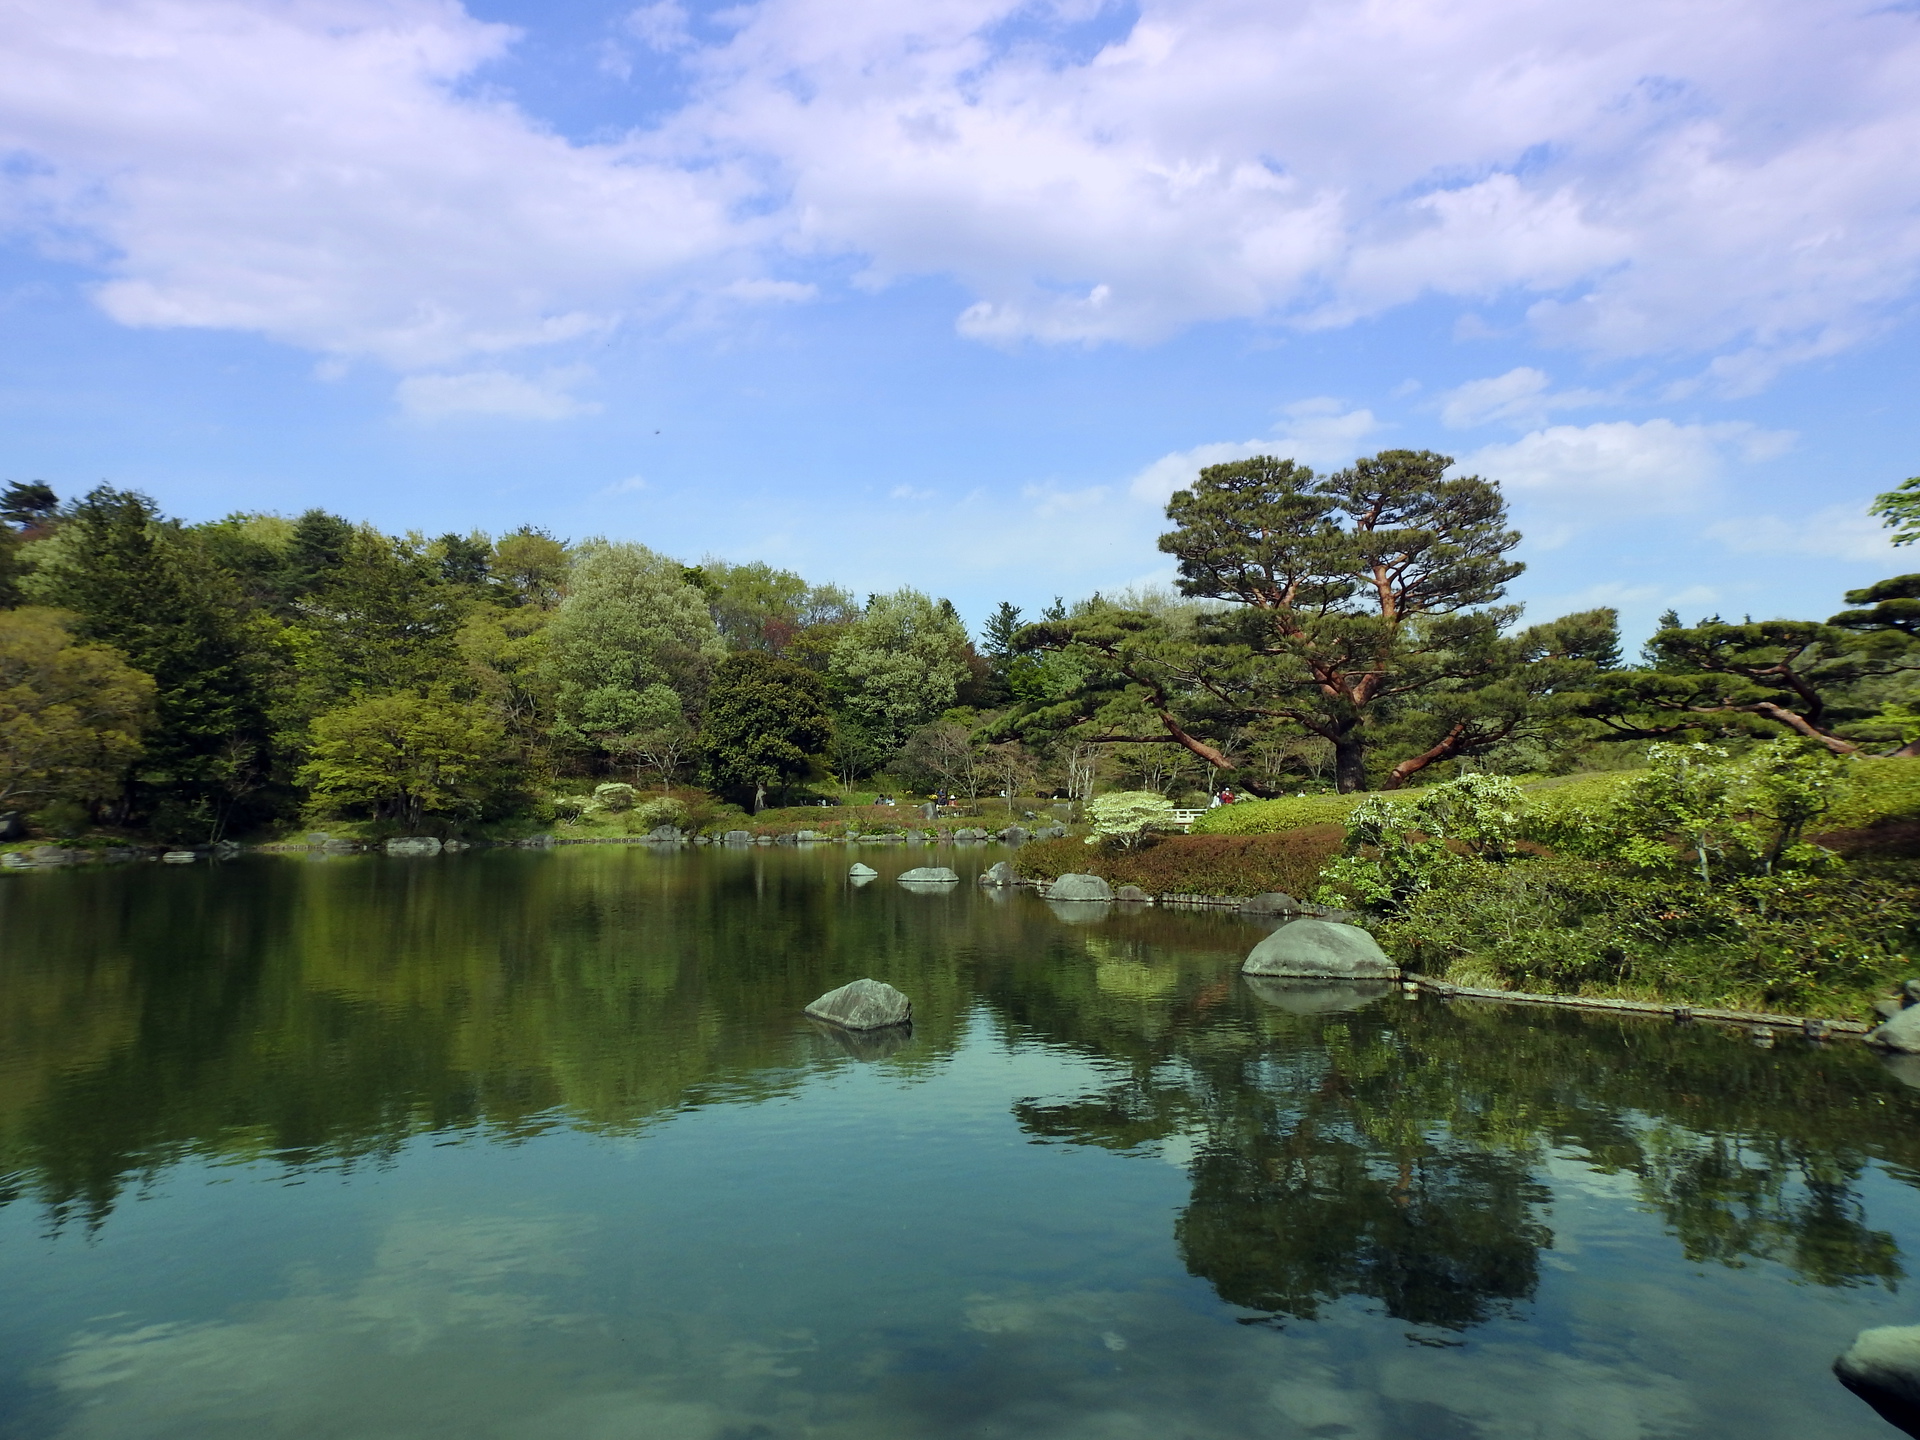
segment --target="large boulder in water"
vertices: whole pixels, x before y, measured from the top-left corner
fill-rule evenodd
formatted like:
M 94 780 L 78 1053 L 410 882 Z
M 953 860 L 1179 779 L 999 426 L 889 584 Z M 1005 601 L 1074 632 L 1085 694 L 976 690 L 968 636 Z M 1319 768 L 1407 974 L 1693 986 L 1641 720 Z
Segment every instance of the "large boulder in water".
M 980 875 L 979 882 L 983 887 L 1010 887 L 1018 884 L 1018 877 L 1010 863 L 1003 860 L 995 863 Z
M 1920 1436 L 1920 1326 L 1875 1327 L 1859 1332 L 1852 1346 L 1833 1362 L 1834 1373 L 1843 1385 L 1870 1405 L 1881 1417 L 1910 1435 Z
M 1242 967 L 1245 974 L 1288 978 L 1393 979 L 1399 972 L 1368 932 L 1358 927 L 1308 917 L 1284 924 L 1254 947 Z
M 878 876 L 878 871 L 862 863 L 855 862 L 849 869 L 849 877 L 858 880 L 870 880 Z
M 1238 908 L 1240 914 L 1259 916 L 1302 913 L 1302 906 L 1294 898 L 1282 892 L 1269 892 L 1246 898 Z
M 1106 880 L 1098 876 L 1089 874 L 1070 873 L 1059 876 L 1046 892 L 1046 898 L 1052 902 L 1071 901 L 1112 901 L 1113 890 Z
M 1868 1044 L 1883 1049 L 1909 1054 L 1920 1053 L 1920 1004 L 1904 1009 L 1873 1030 L 1865 1037 Z
M 945 884 L 958 883 L 960 877 L 953 869 L 946 867 L 916 867 L 903 872 L 896 878 L 903 883 L 923 883 Z
M 904 994 L 888 984 L 864 977 L 825 994 L 806 1007 L 805 1013 L 812 1018 L 857 1031 L 875 1030 L 911 1023 L 911 1003 Z

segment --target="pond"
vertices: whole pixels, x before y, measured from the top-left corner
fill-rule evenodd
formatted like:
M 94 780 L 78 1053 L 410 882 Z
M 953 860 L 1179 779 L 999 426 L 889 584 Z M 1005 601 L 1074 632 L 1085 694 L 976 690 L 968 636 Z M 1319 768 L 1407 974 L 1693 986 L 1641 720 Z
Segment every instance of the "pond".
M 1897 1433 L 1833 1380 L 1828 1365 L 1862 1327 L 1920 1322 L 1906 1279 L 1920 1238 L 1920 1099 L 1859 1045 L 1756 1047 L 1722 1030 L 1389 996 L 1346 1010 L 1332 997 L 1249 987 L 1236 967 L 1260 929 L 1231 915 L 1147 910 L 1090 914 L 968 884 L 924 895 L 891 880 L 925 851 L 646 849 L 493 850 L 420 859 L 283 857 L 10 876 L 0 889 L 0 1427 L 6 1437 L 512 1437 L 516 1440 L 1353 1437 L 1874 1437 Z M 809 999 L 865 974 L 908 992 L 917 1022 L 906 1044 L 850 1044 L 800 1015 Z M 954 862 L 969 879 L 1001 851 L 962 850 Z M 883 872 L 863 888 L 845 879 L 854 857 Z

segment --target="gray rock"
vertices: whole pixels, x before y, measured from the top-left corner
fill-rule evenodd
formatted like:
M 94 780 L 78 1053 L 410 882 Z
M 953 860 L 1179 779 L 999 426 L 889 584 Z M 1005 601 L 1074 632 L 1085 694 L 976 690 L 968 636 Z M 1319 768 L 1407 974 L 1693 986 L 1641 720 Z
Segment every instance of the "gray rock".
M 1115 894 L 1107 881 L 1097 875 L 1070 873 L 1059 877 L 1046 892 L 1046 898 L 1052 902 L 1071 901 L 1076 902 L 1111 901 Z
M 1245 981 L 1253 994 L 1267 1005 L 1297 1015 L 1327 1014 L 1358 1009 L 1390 994 L 1393 988 L 1391 981 L 1362 981 L 1333 985 L 1323 980 L 1295 980 L 1248 974 Z
M 1902 990 L 1909 1004 L 1920 1002 L 1920 978 L 1912 978 L 1903 982 Z
M 1906 1007 L 1902 999 L 1883 999 L 1875 1002 L 1872 1008 L 1882 1021 L 1889 1020 L 1901 1013 Z
M 650 830 L 645 838 L 651 843 L 681 843 L 685 838 L 683 832 L 675 826 L 668 824 L 662 824 Z
M 763 835 L 754 837 L 753 843 L 762 846 L 771 846 L 774 842 L 773 837 Z
M 1114 895 L 1115 900 L 1129 902 L 1150 902 L 1152 898 L 1145 890 L 1140 887 L 1132 885 L 1124 885 L 1115 890 Z
M 1844 1386 L 1865 1401 L 1888 1422 L 1912 1434 L 1920 1433 L 1920 1326 L 1873 1327 L 1860 1332 L 1850 1348 L 1834 1361 L 1833 1372 Z
M 822 833 L 809 829 L 805 829 L 795 833 L 793 838 L 796 843 L 810 843 L 828 841 L 830 837 Z
M 26 856 L 17 852 L 8 852 L 0 855 L 0 867 L 9 868 L 33 868 L 33 862 Z
M 408 855 L 423 856 L 439 854 L 443 847 L 441 841 L 434 837 L 396 837 L 385 842 L 385 850 L 390 855 Z
M 868 978 L 864 978 L 849 983 L 821 997 L 805 1008 L 810 1017 L 851 1030 L 875 1030 L 911 1023 L 911 1003 L 906 996 L 890 985 Z
M 1881 1062 L 1887 1071 L 1899 1082 L 1911 1088 L 1920 1089 L 1920 1055 L 1906 1054 L 1898 1052 L 1886 1052 L 1881 1057 Z
M 730 830 L 721 837 L 724 844 L 750 844 L 753 838 L 751 832 L 744 830 Z
M 189 850 L 182 851 L 167 851 L 161 857 L 163 863 L 174 864 L 192 864 L 196 858 L 195 852 Z
M 862 863 L 855 863 L 849 868 L 849 877 L 859 880 L 870 880 L 878 875 L 878 871 Z
M 1008 827 L 1001 831 L 999 837 L 1002 842 L 1011 845 L 1019 845 L 1025 843 L 1030 837 L 1030 833 L 1025 827 L 1014 825 Z
M 1282 892 L 1268 892 L 1250 897 L 1239 906 L 1239 913 L 1250 915 L 1273 915 L 1299 912 L 1301 907 L 1298 901 Z
M 918 867 L 902 872 L 897 878 L 902 882 L 932 883 L 945 884 L 958 883 L 960 876 L 949 867 Z
M 1906 1008 L 1874 1029 L 1865 1037 L 1868 1044 L 1882 1049 L 1911 1054 L 1920 1053 L 1920 1005 Z
M 993 887 L 1012 887 L 1018 883 L 1017 877 L 1010 863 L 1004 860 L 995 863 L 980 875 L 979 882 L 982 886 Z
M 909 843 L 923 843 L 928 837 L 920 831 L 916 830 L 910 830 L 905 833 L 904 839 Z
M 80 857 L 78 852 L 54 845 L 41 845 L 34 848 L 31 853 L 32 859 L 36 865 L 47 866 L 55 866 L 75 863 Z M 191 857 L 192 852 L 185 852 Z
M 1245 974 L 1284 977 L 1356 979 L 1394 979 L 1399 973 L 1369 933 L 1358 927 L 1307 917 L 1284 924 L 1254 946 L 1242 968 Z

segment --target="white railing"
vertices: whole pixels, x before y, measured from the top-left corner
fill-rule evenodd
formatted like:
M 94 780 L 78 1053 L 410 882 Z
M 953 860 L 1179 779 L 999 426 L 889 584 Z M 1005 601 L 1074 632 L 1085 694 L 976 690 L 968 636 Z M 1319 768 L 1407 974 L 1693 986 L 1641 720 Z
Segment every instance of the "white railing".
M 1205 809 L 1175 809 L 1172 813 L 1172 822 L 1184 831 L 1190 830 L 1193 823 L 1205 813 Z

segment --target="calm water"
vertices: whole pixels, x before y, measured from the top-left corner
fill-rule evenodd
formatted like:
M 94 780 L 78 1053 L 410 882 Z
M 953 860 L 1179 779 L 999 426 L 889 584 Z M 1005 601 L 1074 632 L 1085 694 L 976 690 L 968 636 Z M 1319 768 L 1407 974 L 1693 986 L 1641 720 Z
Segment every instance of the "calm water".
M 889 878 L 922 855 L 865 852 L 884 878 L 850 889 L 847 850 L 653 853 L 634 846 L 396 860 L 255 858 L 226 865 L 7 876 L 0 891 L 0 1430 L 7 1437 L 512 1437 L 516 1440 L 1351 1437 L 1870 1437 L 1896 1434 L 1831 1379 L 1827 1365 L 1862 1326 L 1920 1322 L 1906 1276 L 1920 1247 L 1920 1100 L 1859 1047 L 1756 1049 L 1717 1031 L 1388 999 L 1311 1014 L 1312 997 L 1253 991 L 1235 969 L 1258 930 L 1224 915 L 1062 915 L 1030 895 L 910 894 Z M 917 1032 L 892 1053 L 857 1053 L 799 1016 L 806 1000 L 860 974 L 892 981 L 915 1000 Z

